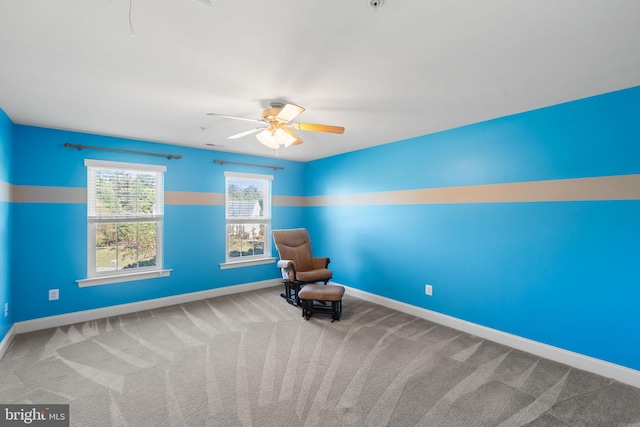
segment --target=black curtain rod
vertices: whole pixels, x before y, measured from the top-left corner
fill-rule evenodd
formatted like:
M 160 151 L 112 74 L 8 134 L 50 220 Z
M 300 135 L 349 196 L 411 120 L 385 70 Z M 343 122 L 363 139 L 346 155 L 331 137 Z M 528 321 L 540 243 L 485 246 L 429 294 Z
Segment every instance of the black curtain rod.
M 183 157 L 180 155 L 160 154 L 158 153 L 144 152 L 128 150 L 117 149 L 101 147 L 89 146 L 67 143 L 63 146 L 76 148 L 79 150 L 87 149 L 105 151 L 134 154 L 154 156 L 157 157 L 165 157 L 169 159 L 180 159 Z

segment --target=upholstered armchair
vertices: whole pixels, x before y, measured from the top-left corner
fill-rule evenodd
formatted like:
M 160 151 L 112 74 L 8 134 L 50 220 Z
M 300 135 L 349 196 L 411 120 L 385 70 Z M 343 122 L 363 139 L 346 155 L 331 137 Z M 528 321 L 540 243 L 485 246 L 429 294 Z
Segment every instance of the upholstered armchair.
M 280 258 L 277 265 L 281 271 L 282 277 L 282 281 L 285 287 L 285 292 L 280 295 L 293 305 L 302 306 L 298 293 L 301 287 L 306 284 L 322 282 L 326 285 L 328 281 L 332 278 L 332 272 L 327 267 L 331 260 L 327 257 L 313 257 L 312 252 L 310 238 L 306 229 L 300 228 L 301 229 L 279 230 L 273 230 L 272 234 Z

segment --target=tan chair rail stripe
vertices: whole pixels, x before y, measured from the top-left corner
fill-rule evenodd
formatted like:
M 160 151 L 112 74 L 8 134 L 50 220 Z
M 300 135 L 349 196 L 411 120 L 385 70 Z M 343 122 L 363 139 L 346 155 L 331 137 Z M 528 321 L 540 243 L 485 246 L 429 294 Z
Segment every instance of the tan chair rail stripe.
M 402 204 L 449 204 L 482 203 L 537 202 L 570 201 L 625 200 L 640 200 L 640 174 L 632 175 L 539 181 L 514 183 L 408 190 L 344 195 L 307 197 L 307 206 L 353 205 Z
M 614 200 L 640 200 L 640 174 L 629 175 L 525 182 L 408 190 L 341 195 L 308 197 L 298 196 L 273 196 L 273 205 L 297 207 L 310 206 L 356 205 L 427 204 L 503 203 L 526 202 L 583 201 Z M 86 203 L 86 189 L 69 187 L 25 186 L 11 185 L 0 181 L 0 201 L 8 201 L 22 203 Z M 196 205 L 225 206 L 225 193 L 165 191 L 165 205 Z
M 305 206 L 307 198 L 302 196 L 280 196 L 272 195 L 272 204 L 275 206 L 289 206 L 293 207 L 300 206 Z
M 165 191 L 165 204 L 170 205 L 208 205 L 225 206 L 225 197 L 224 193 L 189 192 Z
M 43 186 L 27 186 L 13 185 L 11 188 L 11 201 L 21 203 L 82 203 L 86 204 L 87 200 L 86 189 L 84 188 L 65 187 Z

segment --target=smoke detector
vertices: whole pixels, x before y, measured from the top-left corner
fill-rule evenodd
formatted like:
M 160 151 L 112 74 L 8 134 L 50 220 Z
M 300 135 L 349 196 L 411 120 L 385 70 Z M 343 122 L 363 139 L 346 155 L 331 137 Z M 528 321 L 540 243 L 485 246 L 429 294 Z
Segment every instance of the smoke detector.
M 384 0 L 367 0 L 369 1 L 369 5 L 375 10 L 379 10 L 377 9 L 383 4 Z

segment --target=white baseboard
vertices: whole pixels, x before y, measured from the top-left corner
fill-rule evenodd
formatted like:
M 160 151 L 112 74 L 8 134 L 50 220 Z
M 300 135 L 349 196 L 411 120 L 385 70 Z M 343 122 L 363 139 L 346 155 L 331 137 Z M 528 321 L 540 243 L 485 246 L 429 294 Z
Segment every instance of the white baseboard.
M 12 326 L 6 334 L 5 336 L 0 343 L 0 359 L 3 359 L 2 358 L 9 346 L 16 332 L 15 331 L 15 325 L 12 325 Z
M 572 367 L 610 378 L 635 387 L 640 388 L 640 371 L 549 345 L 480 325 L 443 314 L 356 289 L 342 284 L 346 288 L 347 293 L 361 299 L 437 323 L 492 341 L 554 361 L 568 365 Z
M 229 286 L 207 290 L 125 304 L 52 316 L 14 323 L 15 334 L 29 332 L 76 323 L 84 322 L 146 310 L 155 309 L 163 307 L 243 292 L 271 287 L 281 285 L 281 279 L 272 279 L 263 281 Z

